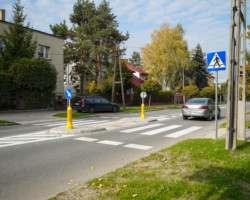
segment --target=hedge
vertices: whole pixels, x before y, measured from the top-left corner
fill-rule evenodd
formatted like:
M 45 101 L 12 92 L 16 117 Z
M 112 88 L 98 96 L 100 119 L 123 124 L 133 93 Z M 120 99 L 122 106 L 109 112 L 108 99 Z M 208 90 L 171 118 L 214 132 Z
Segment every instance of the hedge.
M 32 109 L 37 108 L 45 108 L 51 102 L 52 94 L 56 87 L 57 73 L 55 67 L 46 60 L 44 59 L 37 59 L 33 60 L 25 58 L 15 62 L 11 67 L 9 71 L 13 78 L 13 81 L 16 93 L 20 95 L 25 101 L 26 108 Z
M 11 104 L 12 96 L 12 88 L 13 82 L 12 84 L 13 79 L 12 81 L 12 76 L 10 74 L 4 73 L 0 73 L 0 97 L 1 95 L 0 102 L 0 108 L 4 108 L 4 107 L 9 105 Z

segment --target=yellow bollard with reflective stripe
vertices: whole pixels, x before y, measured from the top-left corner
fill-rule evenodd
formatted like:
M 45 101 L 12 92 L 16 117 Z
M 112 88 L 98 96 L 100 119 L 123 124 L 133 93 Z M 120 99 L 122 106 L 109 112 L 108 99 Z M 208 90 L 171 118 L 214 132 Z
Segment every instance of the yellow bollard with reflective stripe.
M 145 112 L 144 104 L 144 102 L 141 106 L 141 118 L 144 119 L 145 117 L 144 110 Z
M 72 110 L 71 106 L 68 106 L 67 111 L 67 124 L 66 129 L 73 129 L 72 120 Z

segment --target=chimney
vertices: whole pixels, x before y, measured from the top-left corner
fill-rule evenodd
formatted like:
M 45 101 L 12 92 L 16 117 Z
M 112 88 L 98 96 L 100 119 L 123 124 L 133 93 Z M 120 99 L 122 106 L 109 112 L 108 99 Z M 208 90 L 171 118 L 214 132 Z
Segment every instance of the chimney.
M 5 10 L 4 9 L 0 9 L 0 19 L 1 21 L 5 21 Z

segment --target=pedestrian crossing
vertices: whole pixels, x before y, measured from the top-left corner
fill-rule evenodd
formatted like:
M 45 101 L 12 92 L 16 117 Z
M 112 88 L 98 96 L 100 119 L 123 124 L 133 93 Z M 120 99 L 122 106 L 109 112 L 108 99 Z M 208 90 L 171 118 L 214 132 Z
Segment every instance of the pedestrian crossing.
M 141 150 L 148 150 L 153 148 L 153 146 L 142 145 L 138 144 L 124 144 L 124 142 L 115 141 L 107 140 L 103 140 L 99 141 L 99 139 L 95 138 L 83 137 L 79 137 L 81 138 L 75 138 L 74 140 L 82 141 L 87 142 L 97 142 L 95 143 L 100 144 L 114 146 L 119 146 L 124 145 L 121 147 L 127 148 Z
M 6 137 L 0 138 L 0 148 L 2 147 L 6 147 L 18 145 L 32 143 L 40 142 L 45 141 L 58 139 L 65 138 L 72 136 L 73 135 L 63 135 L 49 134 L 48 131 L 42 131 L 40 132 L 31 133 L 27 134 L 24 134 L 13 136 Z
M 203 128 L 199 126 L 183 127 L 183 125 L 177 125 L 179 124 L 167 126 L 165 124 L 155 123 L 157 124 L 152 124 L 124 130 L 118 131 L 118 133 L 123 133 L 128 134 L 132 133 L 139 134 L 145 136 L 152 136 L 160 134 L 164 134 L 165 135 L 159 137 L 167 138 L 171 138 L 175 139 L 179 137 L 183 136 Z M 125 143 L 121 141 L 105 140 L 100 140 L 97 138 L 84 137 L 81 137 L 73 139 L 76 140 L 84 142 L 95 142 L 96 144 L 100 144 L 114 146 L 121 146 L 125 148 L 135 149 L 140 150 L 148 150 L 154 148 L 153 146 L 144 145 L 138 144 L 123 144 Z
M 83 126 L 92 124 L 101 123 L 108 122 L 111 120 L 89 120 L 83 119 L 79 120 L 79 119 L 77 120 L 73 120 L 72 122 L 74 127 L 75 126 Z M 67 125 L 67 121 L 55 121 L 57 122 L 52 122 L 42 123 L 34 124 L 32 125 L 39 126 L 53 127 L 56 126 L 65 126 Z
M 65 135 L 49 134 L 47 130 L 34 133 L 24 134 L 2 138 L 0 138 L 0 148 L 5 147 L 24 144 L 39 142 L 58 139 L 62 138 L 73 137 L 73 140 L 81 142 L 90 142 L 95 143 L 99 145 L 108 145 L 116 147 L 121 146 L 124 148 L 134 149 L 141 150 L 148 150 L 154 148 L 153 146 L 131 143 L 132 144 L 127 144 L 122 141 L 115 141 L 110 138 L 106 138 L 102 140 L 97 138 L 85 137 L 81 137 L 74 135 Z M 172 118 L 178 117 L 178 115 L 172 115 L 170 116 L 161 116 L 157 117 L 158 123 L 147 124 L 129 128 L 117 130 L 116 134 L 136 134 L 147 137 L 152 137 L 156 136 L 164 138 L 170 138 L 175 139 L 183 136 L 198 130 L 202 128 L 201 126 L 190 126 L 186 125 L 178 124 L 167 125 L 160 122 Z M 91 124 L 102 123 L 111 121 L 107 118 L 97 119 L 89 119 L 73 120 L 74 127 L 81 126 L 85 126 Z M 50 127 L 55 126 L 61 126 L 65 125 L 66 127 L 67 121 L 58 121 L 56 122 L 50 122 L 34 124 L 34 125 L 39 126 L 46 126 Z

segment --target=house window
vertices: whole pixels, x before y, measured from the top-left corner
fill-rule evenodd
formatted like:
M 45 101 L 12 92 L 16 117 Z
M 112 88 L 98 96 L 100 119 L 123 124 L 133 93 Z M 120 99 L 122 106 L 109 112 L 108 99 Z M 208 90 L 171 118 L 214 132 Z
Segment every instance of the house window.
M 41 58 L 49 59 L 49 47 L 41 45 L 38 45 L 38 57 L 43 57 Z

